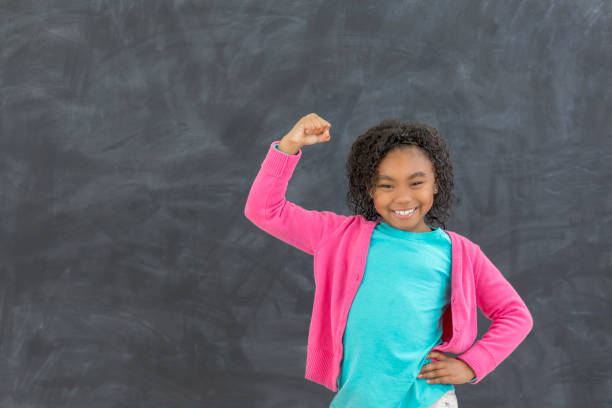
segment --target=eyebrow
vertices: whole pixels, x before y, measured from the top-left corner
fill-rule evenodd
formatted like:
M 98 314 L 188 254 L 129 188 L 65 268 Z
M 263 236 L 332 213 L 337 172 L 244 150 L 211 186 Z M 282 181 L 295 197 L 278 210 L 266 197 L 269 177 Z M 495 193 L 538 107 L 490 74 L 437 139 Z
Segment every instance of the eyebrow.
M 417 177 L 425 177 L 426 175 L 424 172 L 418 171 L 407 177 L 408 180 Z M 393 181 L 395 180 L 391 177 L 387 175 L 382 174 L 382 175 L 377 176 L 377 179 L 380 180 L 389 180 Z

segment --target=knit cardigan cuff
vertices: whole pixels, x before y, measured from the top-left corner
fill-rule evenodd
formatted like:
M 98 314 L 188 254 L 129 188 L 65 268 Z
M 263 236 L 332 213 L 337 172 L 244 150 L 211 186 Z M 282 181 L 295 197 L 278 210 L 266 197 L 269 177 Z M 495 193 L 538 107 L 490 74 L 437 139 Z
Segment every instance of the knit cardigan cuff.
M 471 384 L 476 384 L 483 380 L 497 365 L 492 355 L 477 341 L 472 347 L 462 354 L 455 357 L 465 362 L 473 369 L 476 374 L 476 380 L 468 382 Z
M 299 150 L 297 154 L 290 155 L 281 151 L 274 146 L 281 141 L 275 141 L 270 144 L 268 153 L 261 164 L 262 169 L 271 175 L 276 177 L 289 178 L 292 174 L 302 154 L 302 149 Z

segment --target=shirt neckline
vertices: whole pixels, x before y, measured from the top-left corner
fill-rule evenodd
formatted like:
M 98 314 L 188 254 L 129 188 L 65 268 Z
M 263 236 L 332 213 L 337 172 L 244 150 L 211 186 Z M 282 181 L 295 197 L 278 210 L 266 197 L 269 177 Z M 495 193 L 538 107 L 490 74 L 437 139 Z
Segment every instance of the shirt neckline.
M 384 233 L 398 238 L 412 240 L 429 240 L 433 238 L 438 237 L 442 230 L 438 227 L 439 228 L 432 228 L 432 231 L 428 232 L 412 232 L 404 231 L 400 229 L 394 227 L 381 220 L 376 227 L 379 231 Z

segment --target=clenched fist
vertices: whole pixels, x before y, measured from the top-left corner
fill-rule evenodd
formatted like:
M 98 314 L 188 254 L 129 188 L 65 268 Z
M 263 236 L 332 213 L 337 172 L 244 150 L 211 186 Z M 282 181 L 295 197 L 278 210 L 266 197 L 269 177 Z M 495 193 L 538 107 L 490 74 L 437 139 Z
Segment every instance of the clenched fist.
M 330 135 L 329 131 L 331 124 L 316 114 L 310 113 L 300 119 L 293 127 L 281 140 L 278 147 L 280 150 L 288 154 L 296 154 L 303 146 L 330 141 Z

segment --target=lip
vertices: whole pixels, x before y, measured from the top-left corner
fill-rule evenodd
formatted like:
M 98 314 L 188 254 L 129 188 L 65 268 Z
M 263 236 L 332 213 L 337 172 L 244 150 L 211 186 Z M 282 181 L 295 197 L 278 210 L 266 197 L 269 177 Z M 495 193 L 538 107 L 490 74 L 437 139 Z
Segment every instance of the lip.
M 414 211 L 411 213 L 407 215 L 400 215 L 394 212 L 396 211 L 392 210 L 391 211 L 392 215 L 396 218 L 401 219 L 406 219 L 410 218 L 417 212 L 418 208 L 417 206 Z

